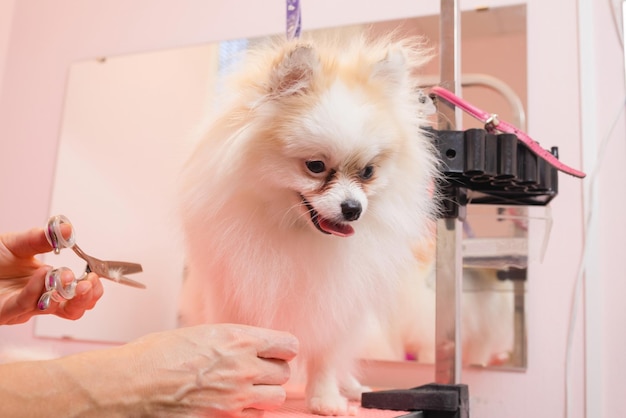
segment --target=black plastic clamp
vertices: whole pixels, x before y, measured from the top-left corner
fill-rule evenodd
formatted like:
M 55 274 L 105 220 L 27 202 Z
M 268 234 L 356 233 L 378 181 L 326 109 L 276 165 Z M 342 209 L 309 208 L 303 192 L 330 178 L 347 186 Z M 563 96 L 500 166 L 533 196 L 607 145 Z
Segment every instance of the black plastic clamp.
M 451 385 L 445 385 L 433 383 L 409 389 L 368 392 L 362 394 L 361 407 L 370 408 L 403 411 L 419 411 L 422 415 L 408 414 L 401 417 L 446 418 L 469 418 L 469 393 L 467 385 L 463 384 Z
M 544 159 L 535 154 L 513 134 L 492 134 L 483 129 L 469 129 L 465 131 L 450 131 L 428 128 L 424 129 L 431 134 L 442 164 L 440 170 L 444 176 L 444 186 L 453 191 L 453 196 L 459 192 L 453 189 L 461 188 L 472 192 L 467 196 L 459 196 L 463 199 L 468 198 L 470 202 L 463 200 L 456 203 L 463 205 L 467 203 L 517 205 L 546 205 L 558 194 L 558 170 L 552 166 Z M 552 146 L 551 153 L 558 157 L 558 149 Z M 444 194 L 449 197 L 449 193 Z

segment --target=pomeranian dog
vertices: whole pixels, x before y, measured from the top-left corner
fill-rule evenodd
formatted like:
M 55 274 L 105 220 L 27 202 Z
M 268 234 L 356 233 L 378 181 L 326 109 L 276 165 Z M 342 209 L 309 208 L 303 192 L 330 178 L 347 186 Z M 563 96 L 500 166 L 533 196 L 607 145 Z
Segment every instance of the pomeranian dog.
M 300 338 L 300 360 L 306 363 L 306 400 L 311 412 L 322 415 L 347 415 L 355 409 L 348 400 L 358 400 L 365 389 L 355 376 L 354 363 L 364 343 L 372 317 L 383 323 L 393 310 L 403 276 L 407 277 L 416 262 L 411 249 L 429 233 L 428 226 L 438 208 L 432 185 L 438 172 L 436 154 L 430 139 L 421 128 L 427 121 L 420 98 L 417 71 L 431 57 L 420 39 L 372 39 L 362 36 L 275 40 L 249 51 L 240 70 L 231 75 L 220 112 L 209 124 L 184 170 L 181 191 L 181 214 L 185 238 L 187 270 L 181 297 L 181 325 L 211 322 L 234 322 L 288 331 Z

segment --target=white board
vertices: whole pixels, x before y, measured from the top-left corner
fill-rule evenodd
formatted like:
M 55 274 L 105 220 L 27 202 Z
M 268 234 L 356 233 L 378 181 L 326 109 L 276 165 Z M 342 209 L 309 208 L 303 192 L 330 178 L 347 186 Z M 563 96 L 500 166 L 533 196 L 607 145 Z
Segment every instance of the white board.
M 68 321 L 50 316 L 36 317 L 35 332 L 37 336 L 108 342 L 125 342 L 150 332 L 175 327 L 177 300 L 181 282 L 183 266 L 181 243 L 175 211 L 175 191 L 177 174 L 192 145 L 192 132 L 202 118 L 207 100 L 213 93 L 217 45 L 204 46 L 82 62 L 72 66 L 69 76 L 50 215 L 62 214 L 68 216 L 74 227 L 77 244 L 87 253 L 100 259 L 141 262 L 144 272 L 128 276 L 147 285 L 146 291 L 104 280 L 105 294 L 94 309 L 90 311 L 79 321 Z M 71 250 L 65 249 L 60 255 L 46 254 L 44 262 L 56 267 L 67 266 L 80 275 L 86 266 Z

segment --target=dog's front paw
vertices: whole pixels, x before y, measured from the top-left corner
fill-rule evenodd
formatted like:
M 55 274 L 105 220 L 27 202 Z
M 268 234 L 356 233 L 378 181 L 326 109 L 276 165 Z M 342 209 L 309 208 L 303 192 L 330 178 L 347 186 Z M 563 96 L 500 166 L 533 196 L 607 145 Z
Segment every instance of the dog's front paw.
M 340 387 L 341 393 L 347 398 L 352 401 L 360 401 L 362 393 L 371 391 L 371 388 L 361 385 L 359 381 L 351 375 L 349 375 L 341 382 Z
M 308 399 L 308 407 L 311 413 L 326 416 L 353 416 L 357 414 L 358 409 L 356 406 L 350 405 L 347 399 L 338 394 L 336 395 L 326 395 L 322 396 L 318 395 L 314 395 Z

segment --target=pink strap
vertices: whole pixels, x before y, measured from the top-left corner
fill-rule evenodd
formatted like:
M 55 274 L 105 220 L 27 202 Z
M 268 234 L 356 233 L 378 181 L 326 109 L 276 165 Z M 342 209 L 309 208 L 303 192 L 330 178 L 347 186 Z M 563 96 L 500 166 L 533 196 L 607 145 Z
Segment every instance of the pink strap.
M 546 160 L 550 165 L 563 172 L 579 178 L 583 178 L 587 175 L 583 172 L 572 168 L 559 161 L 553 154 L 541 147 L 539 143 L 534 140 L 524 132 L 507 122 L 499 119 L 496 114 L 490 114 L 469 103 L 451 92 L 439 86 L 433 86 L 431 92 L 443 98 L 454 105 L 457 106 L 472 116 L 485 124 L 485 129 L 490 132 L 499 131 L 501 132 L 515 134 L 521 142 L 527 145 L 532 152 Z

